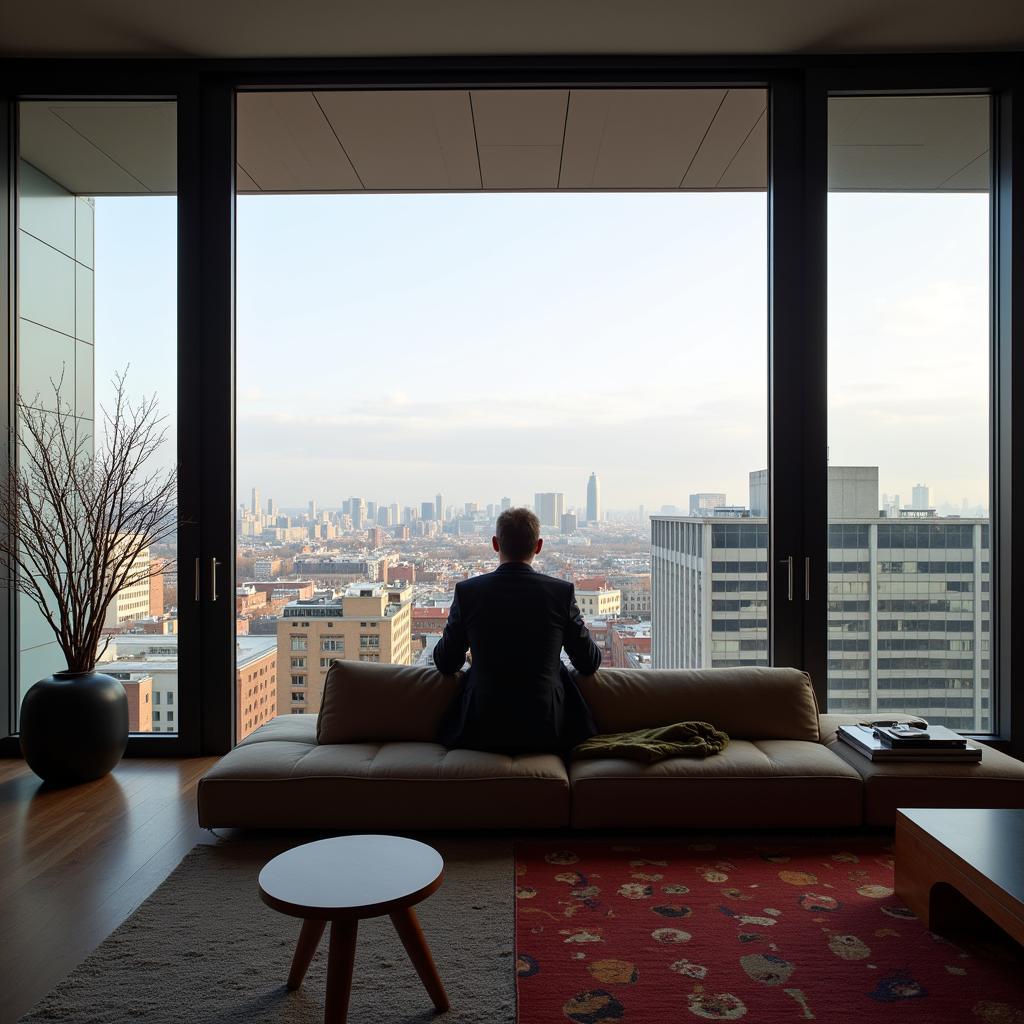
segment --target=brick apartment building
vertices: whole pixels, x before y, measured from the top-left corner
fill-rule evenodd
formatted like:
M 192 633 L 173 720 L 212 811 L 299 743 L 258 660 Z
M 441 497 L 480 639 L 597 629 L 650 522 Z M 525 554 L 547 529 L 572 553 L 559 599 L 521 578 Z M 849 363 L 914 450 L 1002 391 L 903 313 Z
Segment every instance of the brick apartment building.
M 379 581 L 350 584 L 340 597 L 324 597 L 292 602 L 286 606 L 277 625 L 278 676 L 278 707 L 281 713 L 316 713 L 319 709 L 327 670 L 334 659 L 411 665 L 412 618 L 411 613 L 412 589 L 405 587 L 389 587 Z
M 276 639 L 272 637 L 242 636 L 236 638 L 236 737 L 240 741 L 277 715 L 277 668 L 278 656 Z
M 414 635 L 442 633 L 447 623 L 450 608 L 444 607 L 433 607 L 417 608 L 413 607 L 412 612 L 412 631 Z

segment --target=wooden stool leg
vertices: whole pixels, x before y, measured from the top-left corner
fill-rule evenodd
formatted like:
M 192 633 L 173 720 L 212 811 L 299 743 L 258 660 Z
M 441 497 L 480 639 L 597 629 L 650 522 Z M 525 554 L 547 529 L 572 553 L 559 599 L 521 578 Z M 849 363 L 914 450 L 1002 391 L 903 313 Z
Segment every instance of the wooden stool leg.
M 389 915 L 408 955 L 433 1002 L 436 1009 L 443 1012 L 450 1008 L 449 1001 L 415 912 L 411 906 L 394 912 Z
M 317 948 L 327 923 L 323 920 L 305 919 L 303 923 L 295 951 L 286 987 L 290 990 L 299 989 Z
M 332 920 L 331 925 L 326 990 L 325 1024 L 345 1024 L 350 996 L 358 926 L 358 920 Z

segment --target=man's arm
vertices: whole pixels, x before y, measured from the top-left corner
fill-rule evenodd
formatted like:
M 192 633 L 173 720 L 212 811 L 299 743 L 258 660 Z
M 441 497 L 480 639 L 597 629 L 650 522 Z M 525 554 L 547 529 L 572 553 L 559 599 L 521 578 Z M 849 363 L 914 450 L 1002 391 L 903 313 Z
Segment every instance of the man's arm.
M 597 671 L 602 661 L 601 652 L 593 640 L 585 624 L 575 598 L 575 588 L 570 583 L 568 618 L 563 637 L 563 646 L 573 666 L 580 675 L 591 675 Z
M 469 644 L 467 635 L 462 620 L 459 604 L 459 588 L 457 584 L 443 635 L 433 650 L 433 658 L 435 665 L 440 672 L 450 675 L 460 671 L 465 663 L 466 654 Z

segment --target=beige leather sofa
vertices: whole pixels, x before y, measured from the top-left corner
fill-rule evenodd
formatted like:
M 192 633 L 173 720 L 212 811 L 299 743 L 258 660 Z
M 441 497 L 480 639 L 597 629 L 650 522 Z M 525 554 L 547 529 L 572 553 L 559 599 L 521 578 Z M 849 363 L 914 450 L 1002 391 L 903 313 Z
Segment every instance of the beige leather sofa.
M 835 739 L 836 726 L 857 716 L 820 716 L 808 675 L 794 669 L 747 668 L 694 671 L 604 670 L 579 682 L 601 732 L 616 732 L 686 720 L 707 720 L 731 736 L 725 752 L 705 759 L 674 758 L 651 764 L 616 759 L 569 761 L 552 754 L 510 756 L 466 750 L 449 750 L 434 741 L 440 717 L 459 687 L 458 679 L 423 668 L 336 662 L 329 673 L 320 715 L 282 715 L 255 732 L 221 760 L 199 781 L 199 823 L 206 827 L 294 828 L 355 830 L 614 828 L 734 828 L 833 827 L 892 824 L 897 806 L 1024 806 L 1024 764 L 987 747 L 981 765 L 875 765 Z

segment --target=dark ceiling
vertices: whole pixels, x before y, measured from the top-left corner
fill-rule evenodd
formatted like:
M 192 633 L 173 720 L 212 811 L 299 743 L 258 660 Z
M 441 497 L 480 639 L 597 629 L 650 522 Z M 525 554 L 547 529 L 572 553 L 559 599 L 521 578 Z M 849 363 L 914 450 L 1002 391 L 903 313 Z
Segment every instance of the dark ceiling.
M 360 0 L 177 0 L 172 4 L 147 0 L 51 0 L 45 3 L 9 0 L 0 19 L 0 54 L 30 56 L 268 57 L 547 54 L 795 54 L 1024 49 L 1024 0 L 749 0 Z

